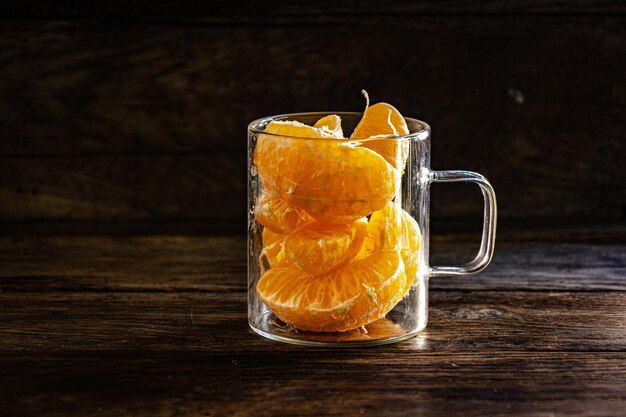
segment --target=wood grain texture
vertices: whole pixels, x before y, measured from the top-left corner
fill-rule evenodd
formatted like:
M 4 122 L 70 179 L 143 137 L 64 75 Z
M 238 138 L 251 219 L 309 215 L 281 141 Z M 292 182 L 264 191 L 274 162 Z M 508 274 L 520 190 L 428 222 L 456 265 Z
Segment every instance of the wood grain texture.
M 486 270 L 474 276 L 466 277 L 448 277 L 430 280 L 430 286 L 434 289 L 484 289 L 497 290 L 514 289 L 536 291 L 565 289 L 576 290 L 626 290 L 626 245 L 597 245 L 569 243 L 504 243 L 498 244 L 491 264 Z M 473 259 L 479 245 L 478 238 L 474 244 L 463 243 L 433 244 L 431 261 L 431 265 L 461 265 Z
M 501 218 L 590 218 L 624 220 L 624 134 L 626 130 L 626 74 L 626 18 L 620 16 L 572 17 L 464 16 L 319 16 L 312 14 L 296 23 L 283 18 L 252 23 L 233 20 L 187 25 L 169 22 L 77 21 L 1 21 L 0 60 L 4 72 L 0 80 L 0 218 L 4 220 L 75 220 L 207 219 L 244 221 L 245 126 L 258 116 L 297 111 L 363 108 L 360 89 L 366 87 L 374 101 L 390 101 L 406 114 L 427 120 L 433 127 L 433 168 L 472 168 L 491 179 L 499 196 Z M 433 186 L 433 214 L 444 217 L 479 215 L 482 200 L 472 187 Z
M 400 352 L 388 347 L 367 350 L 342 350 L 315 352 L 293 348 L 277 353 L 256 351 L 211 353 L 200 351 L 178 354 L 171 352 L 143 352 L 139 358 L 135 352 L 60 352 L 53 355 L 29 354 L 0 354 L 0 388 L 4 394 L 0 399 L 0 406 L 12 415 L 76 416 L 96 413 L 105 416 L 167 416 L 171 415 L 246 416 L 356 416 L 367 415 L 404 416 L 409 415 L 448 416 L 621 416 L 623 408 L 626 372 L 624 365 L 626 353 L 574 352 L 557 355 L 542 352 L 532 353 L 476 353 L 464 352 L 454 353 Z
M 213 292 L 191 293 L 181 291 L 174 293 L 0 293 L 0 351 L 30 352 L 123 350 L 231 352 L 242 351 L 275 352 L 294 349 L 277 342 L 270 342 L 254 334 L 248 327 L 247 319 L 246 294 L 242 292 Z M 496 351 L 626 351 L 626 292 L 567 293 L 562 292 L 430 291 L 429 325 L 422 336 L 397 345 L 393 350 L 397 352 L 418 350 L 434 353 Z
M 207 415 L 212 416 L 424 415 L 435 416 L 621 416 L 626 398 L 626 292 L 624 288 L 625 253 L 623 244 L 569 244 L 511 241 L 498 250 L 501 256 L 487 273 L 430 290 L 429 326 L 420 336 L 398 344 L 362 349 L 315 349 L 270 342 L 251 332 L 246 321 L 245 238 L 236 236 L 152 236 L 141 237 L 19 236 L 0 238 L 0 393 L 0 413 L 13 416 L 131 416 Z M 437 243 L 459 257 L 469 244 L 442 238 Z M 503 291 L 488 289 L 497 281 Z
M 189 291 L 246 292 L 246 238 L 238 236 L 209 237 L 151 236 L 130 238 L 78 237 L 4 237 L 0 238 L 0 291 L 11 292 L 66 291 L 157 291 L 162 292 Z M 486 271 L 471 277 L 433 279 L 430 283 L 431 289 L 439 290 L 592 291 L 626 291 L 626 246 L 622 244 L 588 244 L 521 242 L 504 242 L 497 245 L 493 262 Z M 478 249 L 478 242 L 441 240 L 433 242 L 431 261 L 432 265 L 459 265 L 470 260 Z
M 585 14 L 608 13 L 626 13 L 626 8 L 621 1 L 607 1 L 579 0 L 565 2 L 533 0 L 490 0 L 478 2 L 474 0 L 422 1 L 417 2 L 406 0 L 382 4 L 373 0 L 336 2 L 327 0 L 301 1 L 296 3 L 284 0 L 273 0 L 260 3 L 248 0 L 241 0 L 224 3 L 208 4 L 202 1 L 192 0 L 173 2 L 169 1 L 123 0 L 94 0 L 87 3 L 68 1 L 58 1 L 53 4 L 40 0 L 8 0 L 0 8 L 0 15 L 6 17 L 35 18 L 82 18 L 89 17 L 126 19 L 130 18 L 147 19 L 155 18 L 168 19 L 174 18 L 197 19 L 205 19 L 223 15 L 265 16 L 279 14 L 305 15 L 314 14 L 372 14 L 389 13 L 404 15 L 409 13 L 432 14 L 501 14 L 505 13 L 524 14 Z
M 191 291 L 240 292 L 245 291 L 247 278 L 246 253 L 246 240 L 242 237 L 154 237 L 121 238 L 8 238 L 0 240 L 0 291 L 125 291 Z
M 0 218 L 27 220 L 31 219 L 52 218 L 64 220 L 95 219 L 102 221 L 120 219 L 176 220 L 181 218 L 237 222 L 245 226 L 246 198 L 245 155 L 218 152 L 206 154 L 161 155 L 103 155 L 74 158 L 0 158 L 0 200 L 9 203 L 0 205 Z

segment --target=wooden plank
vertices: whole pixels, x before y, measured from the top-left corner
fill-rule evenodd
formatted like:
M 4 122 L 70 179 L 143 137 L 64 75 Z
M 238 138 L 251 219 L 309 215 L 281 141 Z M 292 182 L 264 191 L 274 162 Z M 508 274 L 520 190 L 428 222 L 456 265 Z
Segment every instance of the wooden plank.
M 0 291 L 34 292 L 41 291 L 216 291 L 246 291 L 246 238 L 241 236 L 208 237 L 202 236 L 150 236 L 129 238 L 111 237 L 0 237 Z M 626 291 L 626 250 L 624 244 L 589 244 L 504 242 L 498 243 L 492 265 L 482 273 L 471 277 L 433 279 L 430 284 L 432 289 L 445 290 L 505 290 Z M 434 241 L 431 263 L 435 265 L 459 265 L 472 259 L 479 242 Z
M 0 351 L 38 352 L 63 351 L 154 350 L 218 352 L 253 351 L 262 352 L 287 351 L 291 349 L 282 344 L 265 340 L 249 330 L 247 321 L 246 294 L 242 292 L 216 292 L 138 293 L 18 293 L 0 292 Z M 473 292 L 431 291 L 429 324 L 425 333 L 419 337 L 397 345 L 394 352 L 415 351 L 438 353 L 475 351 L 626 351 L 626 292 L 497 292 L 477 291 Z
M 450 141 L 456 146 L 467 143 L 467 134 L 458 127 L 479 119 L 481 132 L 503 145 L 518 136 L 518 153 L 525 149 L 535 157 L 536 138 L 544 138 L 560 150 L 566 148 L 556 138 L 569 138 L 569 144 L 589 137 L 559 111 L 574 111 L 577 115 L 603 108 L 610 114 L 588 114 L 598 141 L 618 138 L 625 127 L 619 118 L 624 102 L 621 66 L 625 62 L 623 17 L 538 19 L 515 17 L 404 17 L 369 16 L 356 18 L 344 17 L 341 26 L 315 19 L 301 27 L 276 23 L 227 26 L 210 24 L 183 28 L 172 24 L 101 22 L 1 22 L 0 59 L 4 65 L 2 113 L 4 140 L 0 145 L 2 154 L 31 154 L 208 149 L 244 149 L 245 140 L 233 142 L 253 118 L 287 112 L 339 109 L 359 111 L 364 105 L 358 87 L 370 88 L 371 99 L 393 101 L 406 115 L 430 121 L 438 141 Z M 332 78 L 337 67 L 323 63 L 334 55 L 342 55 L 342 71 L 356 75 L 351 81 Z M 264 85 L 269 61 L 275 84 L 290 82 L 293 90 Z M 384 81 L 380 68 L 394 68 L 394 78 Z M 315 92 L 305 85 L 312 79 L 317 82 Z M 408 95 L 405 85 L 415 85 L 416 92 Z M 490 140 L 482 135 L 473 135 L 473 141 Z M 520 91 L 525 99 L 510 93 L 507 88 Z M 490 114 L 474 109 L 486 104 Z M 418 57 L 428 57 L 428 62 L 421 64 Z M 246 67 L 245 62 L 265 63 Z M 48 39 L 56 39 L 52 50 Z M 341 53 L 351 46 L 352 54 Z M 221 106 L 228 102 L 228 112 Z
M 625 5 L 618 1 L 604 1 L 580 0 L 565 2 L 556 1 L 526 0 L 522 1 L 500 0 L 477 1 L 473 0 L 437 1 L 423 1 L 417 2 L 405 0 L 383 5 L 378 2 L 371 0 L 357 2 L 335 2 L 326 0 L 306 1 L 295 3 L 284 0 L 265 1 L 262 5 L 256 2 L 243 0 L 209 5 L 205 2 L 194 0 L 179 1 L 174 4 L 164 1 L 133 0 L 129 1 L 113 0 L 92 0 L 88 4 L 69 1 L 58 1 L 53 4 L 39 0 L 8 0 L 0 8 L 0 14 L 5 17 L 36 18 L 80 18 L 89 17 L 125 19 L 134 18 L 185 18 L 189 19 L 210 18 L 221 15 L 231 16 L 236 15 L 263 16 L 279 14 L 305 15 L 316 14 L 354 14 L 358 15 L 380 13 L 403 15 L 410 13 L 431 14 L 501 14 L 505 13 L 522 14 L 573 14 L 626 13 Z
M 626 291 L 626 245 L 595 245 L 540 243 L 503 243 L 497 245 L 492 264 L 484 271 L 474 276 L 466 277 L 446 277 L 430 280 L 430 286 L 434 289 L 473 289 L 504 290 L 512 288 L 522 290 L 550 290 L 563 289 L 592 290 L 597 289 Z M 478 240 L 473 244 L 453 244 L 433 244 L 431 265 L 461 265 L 470 261 L 475 255 L 479 245 Z
M 123 352 L 32 354 L 0 356 L 0 388 L 4 394 L 0 400 L 3 410 L 12 415 L 69 416 L 97 413 L 106 416 L 157 416 L 180 415 L 241 416 L 357 416 L 361 415 L 496 416 L 617 416 L 622 414 L 626 388 L 625 353 L 510 353 L 492 352 L 488 354 L 462 352 L 444 355 L 418 351 L 397 353 L 393 347 L 382 347 L 377 349 L 320 351 L 292 348 L 285 352 L 225 352 L 218 354 L 206 352 L 144 352 L 140 355 Z
M 625 79 L 620 69 L 625 60 L 623 17 L 538 19 L 515 17 L 479 18 L 396 17 L 374 16 L 354 18 L 347 16 L 339 27 L 323 20 L 309 22 L 301 27 L 269 23 L 254 27 L 211 25 L 185 27 L 169 24 L 102 22 L 1 22 L 0 59 L 4 65 L 2 115 L 5 139 L 0 145 L 2 154 L 63 153 L 208 149 L 244 149 L 245 140 L 233 142 L 253 118 L 286 112 L 340 109 L 358 111 L 364 107 L 359 87 L 369 88 L 372 99 L 393 101 L 407 116 L 422 118 L 432 124 L 434 133 L 447 147 L 467 144 L 467 133 L 458 127 L 479 119 L 481 131 L 504 146 L 517 137 L 517 149 L 499 149 L 520 152 L 527 148 L 529 158 L 539 136 L 560 149 L 565 146 L 556 138 L 569 138 L 569 144 L 589 137 L 559 111 L 574 111 L 577 115 L 603 108 L 611 113 L 591 114 L 596 140 L 611 143 L 625 129 L 619 118 L 625 99 L 620 82 Z M 334 55 L 342 55 L 342 71 L 355 74 L 352 80 L 335 79 L 336 66 L 323 64 Z M 278 84 L 290 82 L 293 90 L 264 85 L 267 65 L 245 66 L 245 62 L 271 63 L 271 80 Z M 380 68 L 394 68 L 394 77 L 383 82 Z M 522 103 L 507 88 L 526 94 Z M 415 85 L 416 92 L 408 95 L 405 85 Z M 474 108 L 486 104 L 489 116 Z M 312 79 L 317 82 L 315 91 L 305 85 Z M 486 141 L 484 135 L 473 135 L 473 141 Z M 420 56 L 428 56 L 428 62 L 420 65 Z M 49 49 L 50 38 L 55 39 L 54 48 Z M 350 47 L 353 54 L 341 53 Z M 221 106 L 228 102 L 228 113 Z M 413 59 L 406 52 L 411 47 Z
M 0 238 L 0 291 L 65 291 L 214 291 L 219 292 L 244 291 L 246 287 L 246 248 L 245 237 L 159 237 L 130 238 L 43 238 L 39 239 L 25 238 Z
M 300 24 L 283 21 L 182 26 L 177 24 L 79 21 L 69 22 L 0 22 L 0 61 L 4 72 L 0 82 L 0 195 L 1 219 L 85 219 L 123 217 L 127 220 L 164 217 L 187 218 L 218 215 L 197 201 L 222 201 L 222 216 L 233 215 L 243 221 L 243 211 L 236 211 L 244 189 L 238 173 L 245 173 L 245 125 L 255 117 L 292 111 L 363 108 L 360 88 L 367 87 L 373 100 L 391 101 L 407 115 L 421 117 L 433 124 L 433 166 L 437 168 L 466 168 L 481 172 L 491 179 L 499 195 L 500 213 L 504 218 L 590 218 L 623 219 L 624 171 L 623 135 L 626 130 L 626 73 L 626 20 L 623 16 L 530 18 L 518 17 L 355 16 L 313 16 Z M 434 186 L 434 212 L 446 217 L 478 215 L 482 207 L 478 194 L 470 187 L 455 188 Z M 156 186 L 150 181 L 161 159 L 175 175 L 156 177 L 163 189 L 158 196 L 148 192 Z M 180 183 L 190 175 L 188 165 L 197 166 L 205 182 L 195 188 Z M 206 191 L 218 188 L 225 178 L 233 182 L 230 196 Z M 205 166 L 227 166 L 223 176 L 208 176 Z M 72 183 L 50 188 L 48 180 L 72 178 Z M 128 161 L 155 157 L 155 162 L 133 164 Z M 337 77 L 337 57 L 341 57 L 341 73 L 350 77 Z M 39 195 L 33 202 L 33 189 L 51 192 Z M 115 196 L 102 195 L 97 189 L 112 190 Z
M 8 203 L 0 205 L 0 218 L 24 220 L 47 218 L 70 220 L 93 219 L 104 220 L 127 219 L 162 219 L 177 220 L 183 217 L 188 220 L 197 219 L 233 220 L 240 221 L 246 216 L 246 195 L 245 156 L 232 154 L 219 153 L 157 156 L 136 155 L 30 159 L 26 158 L 0 158 L 0 200 Z

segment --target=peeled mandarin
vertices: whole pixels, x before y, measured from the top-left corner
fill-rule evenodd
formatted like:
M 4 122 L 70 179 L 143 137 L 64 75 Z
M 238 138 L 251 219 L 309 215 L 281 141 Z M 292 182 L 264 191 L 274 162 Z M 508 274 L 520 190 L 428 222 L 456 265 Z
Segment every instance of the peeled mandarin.
M 293 263 L 287 255 L 284 248 L 284 242 L 287 236 L 288 235 L 276 233 L 267 228 L 262 231 L 263 245 L 264 245 L 260 256 L 265 256 L 267 260 L 272 268 L 293 265 Z
M 361 259 L 369 257 L 378 252 L 399 249 L 404 263 L 407 276 L 407 286 L 405 291 L 408 291 L 416 277 L 419 265 L 419 251 L 422 239 L 419 226 L 413 217 L 394 202 L 389 202 L 383 209 L 373 213 L 369 221 L 367 235 L 356 259 Z
M 415 282 L 420 264 L 420 250 L 422 239 L 420 230 L 418 225 L 414 218 L 410 216 L 404 209 L 402 212 L 402 225 L 403 229 L 401 243 L 401 254 L 407 275 L 405 293 L 408 292 L 413 283 Z
M 333 139 L 331 135 L 322 130 L 295 122 L 285 122 L 273 121 L 268 124 L 264 134 L 259 136 L 254 153 L 254 160 L 261 182 L 265 188 L 278 195 L 289 205 L 304 210 L 317 220 L 332 222 L 343 222 L 358 219 L 384 207 L 387 202 L 394 196 L 399 178 L 399 171 L 395 169 L 382 157 L 372 150 L 356 145 L 350 141 Z
M 381 210 L 377 211 L 372 214 L 369 220 L 367 233 L 358 258 L 364 258 L 383 250 L 394 250 L 400 248 L 400 241 L 402 230 L 402 217 L 400 213 L 400 209 L 394 202 L 390 202 Z
M 353 222 L 335 225 L 317 222 L 306 225 L 297 231 L 287 236 L 284 242 L 284 249 L 287 255 L 300 270 L 311 275 L 318 275 L 327 273 L 345 264 L 354 258 L 360 250 L 367 231 L 368 223 L 366 217 Z
M 343 131 L 341 125 L 341 118 L 337 115 L 328 115 L 318 120 L 313 127 L 323 130 L 333 135 L 343 138 Z
M 346 331 L 341 334 L 341 341 L 361 341 L 382 339 L 401 336 L 407 333 L 400 325 L 385 317 L 358 328 Z M 333 333 L 318 333 L 316 336 L 316 340 L 323 341 L 336 341 L 337 335 Z
M 387 136 L 400 136 L 410 134 L 408 127 L 404 118 L 396 108 L 389 104 L 385 103 L 378 103 L 371 106 L 367 107 L 361 120 L 350 137 L 350 139 L 369 139 L 362 142 L 363 146 L 373 150 L 384 157 L 391 165 L 397 168 L 403 167 L 407 156 L 409 143 L 405 140 L 388 138 Z
M 313 221 L 311 217 L 303 211 L 290 206 L 278 196 L 264 191 L 260 196 L 255 207 L 255 217 L 258 222 L 266 228 L 278 233 L 288 233 L 300 226 Z
M 403 297 L 406 285 L 406 274 L 399 250 L 387 252 L 380 252 L 362 260 L 353 262 L 341 268 L 323 275 L 317 276 L 306 274 L 294 267 L 272 268 L 261 276 L 257 286 L 257 295 L 283 321 L 298 329 L 307 331 L 330 332 L 341 332 L 357 328 L 384 317 Z

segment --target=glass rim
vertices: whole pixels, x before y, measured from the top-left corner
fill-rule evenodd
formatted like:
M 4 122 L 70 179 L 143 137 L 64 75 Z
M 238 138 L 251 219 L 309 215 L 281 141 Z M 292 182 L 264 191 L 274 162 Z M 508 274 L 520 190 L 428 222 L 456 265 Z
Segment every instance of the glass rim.
M 259 134 L 263 134 L 278 137 L 311 140 L 326 140 L 331 139 L 340 140 L 371 141 L 383 139 L 388 140 L 396 140 L 413 139 L 424 140 L 429 138 L 431 129 L 429 124 L 421 120 L 403 116 L 405 121 L 419 124 L 423 129 L 404 135 L 388 135 L 372 138 L 315 138 L 295 136 L 283 135 L 265 132 L 259 127 L 263 124 L 267 124 L 271 121 L 279 121 L 305 116 L 307 117 L 318 116 L 324 117 L 330 115 L 337 115 L 341 118 L 343 115 L 348 116 L 361 116 L 365 112 L 333 111 L 328 112 L 306 112 L 288 113 L 262 117 L 254 120 L 248 124 L 248 132 Z

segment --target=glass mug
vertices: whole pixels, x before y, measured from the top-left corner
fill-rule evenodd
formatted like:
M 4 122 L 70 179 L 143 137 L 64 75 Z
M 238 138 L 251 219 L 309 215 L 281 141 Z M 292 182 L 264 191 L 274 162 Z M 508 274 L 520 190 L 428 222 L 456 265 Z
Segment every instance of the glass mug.
M 483 270 L 490 263 L 494 250 L 496 223 L 496 200 L 493 188 L 482 175 L 468 171 L 431 171 L 430 166 L 430 126 L 413 118 L 405 118 L 410 134 L 363 140 L 293 137 L 263 132 L 271 121 L 297 121 L 311 126 L 329 113 L 301 113 L 274 116 L 255 120 L 248 127 L 248 323 L 256 333 L 273 340 L 303 345 L 332 346 L 378 345 L 404 340 L 416 335 L 426 327 L 428 315 L 428 282 L 431 277 L 472 274 Z M 479 186 L 484 196 L 484 223 L 480 248 L 476 258 L 464 266 L 429 267 L 429 187 L 432 182 L 473 182 Z M 343 127 L 350 131 L 358 124 L 363 113 L 339 112 Z

